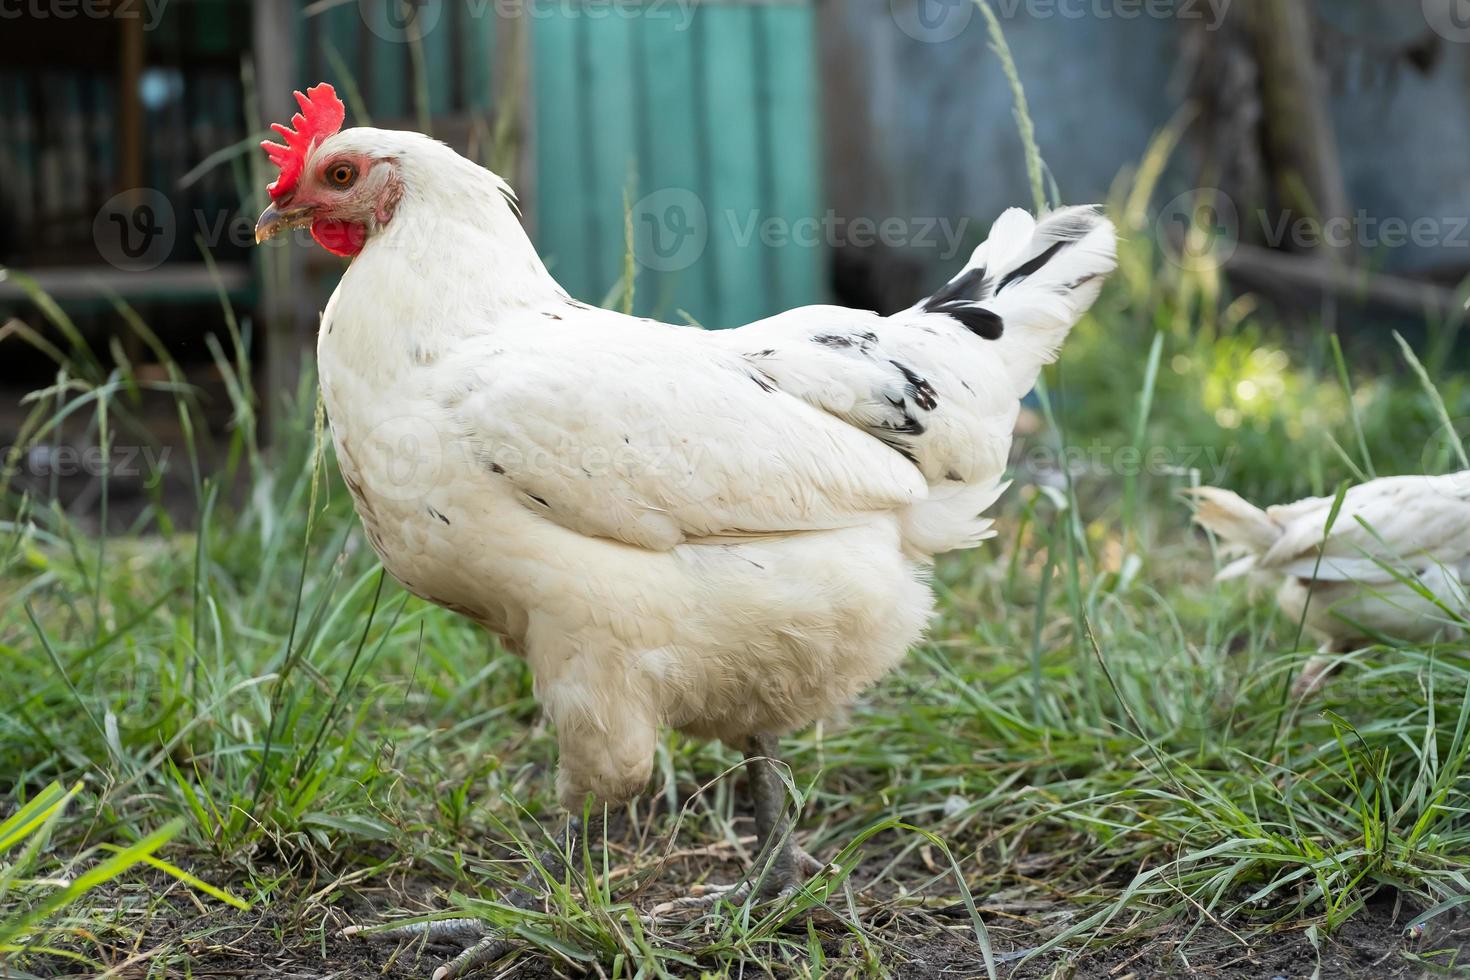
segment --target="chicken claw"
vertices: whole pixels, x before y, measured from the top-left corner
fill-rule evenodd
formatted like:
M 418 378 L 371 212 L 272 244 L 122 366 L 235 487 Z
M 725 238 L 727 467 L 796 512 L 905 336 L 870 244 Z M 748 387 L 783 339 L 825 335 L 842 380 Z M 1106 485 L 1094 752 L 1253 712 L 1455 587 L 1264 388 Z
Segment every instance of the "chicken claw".
M 380 929 L 353 925 L 343 928 L 339 934 L 342 938 L 360 938 L 377 942 L 420 941 L 437 945 L 467 944 L 458 954 L 438 967 L 432 975 L 432 980 L 454 980 L 475 967 L 495 962 L 513 951 L 514 945 L 502 936 L 492 931 L 483 921 L 473 918 L 453 918 Z M 569 860 L 575 861 L 584 840 L 581 819 L 569 818 L 558 846 L 545 849 L 538 856 L 539 864 L 547 876 L 558 877 L 564 874 Z M 506 903 L 524 911 L 538 907 L 545 898 L 545 880 L 538 869 L 532 867 L 505 898 Z M 596 815 L 591 822 L 594 829 L 589 834 L 601 835 L 601 817 Z
M 751 791 L 754 798 L 757 833 L 761 846 L 760 855 L 744 880 L 732 884 L 695 886 L 690 894 L 661 903 L 649 911 L 653 919 L 675 911 L 707 910 L 723 902 L 739 905 L 749 899 L 754 891 L 763 902 L 778 902 L 797 894 L 809 878 L 832 867 L 810 855 L 796 843 L 789 820 L 784 813 L 785 793 L 775 769 L 777 742 L 773 736 L 759 735 L 751 738 L 746 757 L 750 770 Z M 779 851 L 771 858 L 774 848 Z

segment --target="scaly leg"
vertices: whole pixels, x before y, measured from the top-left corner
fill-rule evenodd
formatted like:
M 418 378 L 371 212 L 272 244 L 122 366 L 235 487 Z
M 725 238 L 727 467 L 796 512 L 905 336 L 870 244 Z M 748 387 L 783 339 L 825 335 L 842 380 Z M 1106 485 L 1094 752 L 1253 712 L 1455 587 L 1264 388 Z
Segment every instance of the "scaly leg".
M 656 916 L 671 911 L 708 908 L 723 900 L 735 903 L 743 902 L 755 889 L 762 900 L 779 899 L 798 891 L 807 878 L 824 869 L 825 865 L 805 852 L 795 841 L 786 811 L 787 800 L 784 786 L 775 768 L 777 738 L 769 735 L 752 736 L 746 752 L 748 774 L 754 805 L 754 814 L 760 850 L 753 866 L 742 881 L 732 885 L 703 887 L 696 893 L 660 904 L 651 911 Z
M 468 943 L 458 955 L 442 964 L 433 974 L 432 980 L 453 980 L 475 967 L 499 960 L 513 950 L 512 944 L 488 928 L 480 919 L 454 918 L 372 931 L 356 926 L 345 927 L 340 934 L 345 938 L 358 936 L 373 941 L 420 940 L 436 944 Z M 584 837 L 581 819 L 572 816 L 567 821 L 559 846 L 544 849 L 538 855 L 538 861 L 548 876 L 558 878 L 565 874 L 568 856 L 574 863 L 580 855 Z M 536 908 L 545 897 L 545 878 L 533 867 L 525 873 L 504 901 L 518 909 L 529 910 Z M 602 818 L 599 813 L 589 822 L 588 837 L 601 836 Z
M 758 870 L 764 867 L 773 848 L 780 848 L 763 886 L 763 896 L 768 898 L 796 890 L 809 877 L 822 870 L 825 865 L 807 853 L 796 843 L 786 811 L 787 799 L 784 786 L 776 769 L 778 742 L 774 736 L 758 735 L 751 738 L 751 751 L 746 754 L 751 768 L 752 795 L 754 799 L 756 828 L 761 847 L 755 866 Z

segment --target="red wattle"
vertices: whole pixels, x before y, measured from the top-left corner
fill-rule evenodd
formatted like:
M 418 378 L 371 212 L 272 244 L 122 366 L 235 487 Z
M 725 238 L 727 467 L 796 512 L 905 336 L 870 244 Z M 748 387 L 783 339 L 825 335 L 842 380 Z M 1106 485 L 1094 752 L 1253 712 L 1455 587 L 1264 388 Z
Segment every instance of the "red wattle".
M 358 254 L 365 244 L 366 230 L 362 224 L 332 219 L 319 219 L 312 224 L 311 231 L 313 238 L 324 248 L 337 256 L 352 257 Z

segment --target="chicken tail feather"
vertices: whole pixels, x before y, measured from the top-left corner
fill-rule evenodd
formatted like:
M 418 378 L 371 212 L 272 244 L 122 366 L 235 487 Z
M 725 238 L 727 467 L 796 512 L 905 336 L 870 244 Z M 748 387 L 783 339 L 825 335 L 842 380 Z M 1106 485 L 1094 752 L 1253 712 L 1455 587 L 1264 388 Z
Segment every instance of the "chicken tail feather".
M 1185 493 L 1197 500 L 1194 521 L 1214 533 L 1229 546 L 1238 551 L 1248 552 L 1247 557 L 1226 567 L 1216 578 L 1222 579 L 1236 577 L 1255 568 L 1255 556 L 1268 550 L 1281 536 L 1282 530 L 1266 513 L 1231 491 L 1213 487 L 1201 486 L 1186 489 Z
M 1042 366 L 1054 360 L 1070 329 L 1095 301 L 1105 278 L 1116 267 L 1116 234 L 1113 226 L 1097 206 L 1055 209 L 1037 220 L 1021 209 L 1009 209 L 993 224 L 990 237 L 976 249 L 966 267 L 939 291 L 915 306 L 914 310 L 951 315 L 979 337 L 996 342 L 998 353 L 1007 361 L 1018 398 L 1031 389 Z

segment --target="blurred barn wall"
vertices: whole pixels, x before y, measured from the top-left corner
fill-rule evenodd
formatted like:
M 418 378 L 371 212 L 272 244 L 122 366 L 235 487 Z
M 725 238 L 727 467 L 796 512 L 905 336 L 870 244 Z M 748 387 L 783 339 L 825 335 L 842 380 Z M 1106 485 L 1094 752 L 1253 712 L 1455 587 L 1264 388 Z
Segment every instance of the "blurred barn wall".
M 1272 167 L 1261 131 L 1260 77 L 1231 77 L 1230 46 L 1245 45 L 1250 16 L 1271 5 L 1270 0 L 1163 0 L 1147 5 L 1120 0 L 993 0 L 1026 90 L 1040 148 L 1064 202 L 1103 201 L 1119 174 L 1138 163 L 1152 138 L 1191 102 L 1200 108 L 1160 190 L 1159 200 L 1219 182 L 1236 201 L 1244 241 L 1275 245 L 1285 212 L 1267 189 L 1229 182 L 1232 171 Z M 1031 202 L 1008 84 L 971 0 L 859 0 L 820 4 L 827 201 L 842 214 L 974 217 L 973 240 L 1002 208 Z M 1451 0 L 1359 0 L 1281 0 L 1306 6 L 1311 54 L 1322 81 L 1359 257 L 1369 267 L 1454 282 L 1470 273 L 1470 233 L 1460 225 L 1470 206 L 1470 23 L 1457 27 Z M 838 248 L 833 272 L 845 297 L 887 309 L 904 305 L 962 263 L 931 246 Z M 1400 244 L 1389 220 L 1422 227 Z M 1296 251 L 1310 250 L 1302 243 L 1289 234 L 1283 244 Z M 1172 16 L 1147 16 L 1149 8 Z

